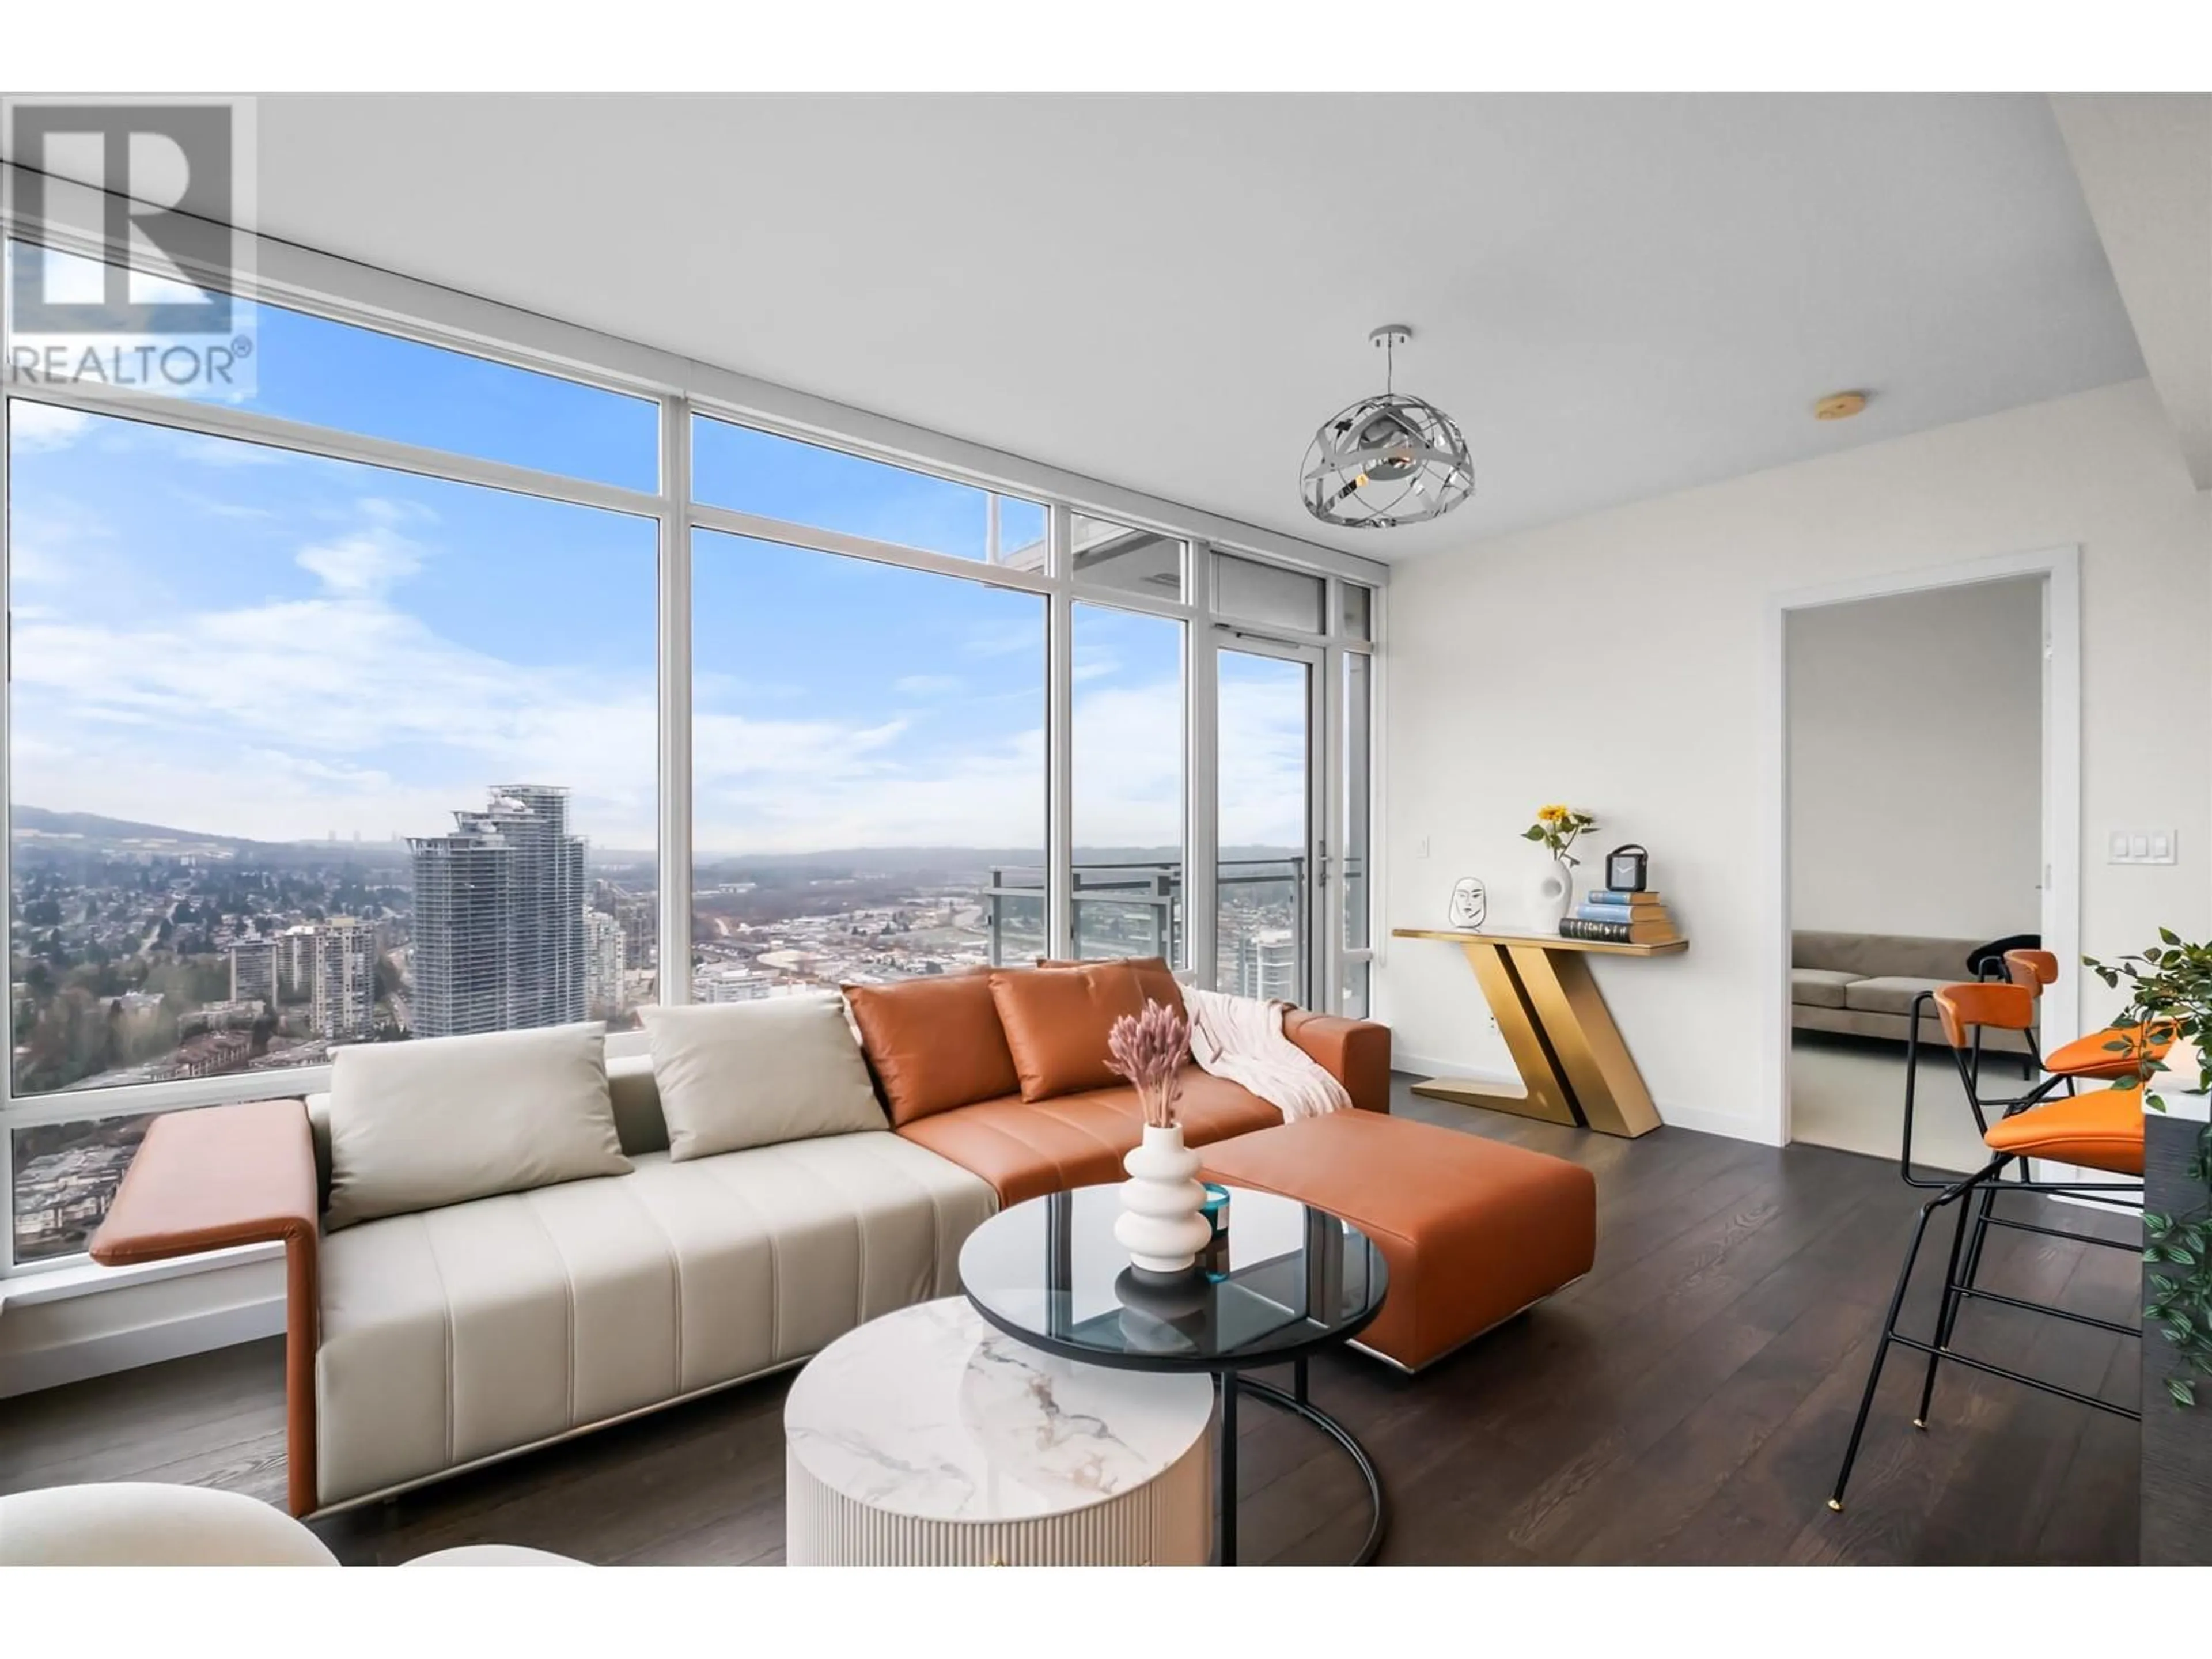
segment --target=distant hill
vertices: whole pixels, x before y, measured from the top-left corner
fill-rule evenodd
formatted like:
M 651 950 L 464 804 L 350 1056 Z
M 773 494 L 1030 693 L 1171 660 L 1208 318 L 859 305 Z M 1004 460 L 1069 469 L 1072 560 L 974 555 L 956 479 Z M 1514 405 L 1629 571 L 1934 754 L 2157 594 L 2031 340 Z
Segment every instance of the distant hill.
M 272 842 L 80 812 L 60 811 L 21 804 L 12 808 L 11 828 L 15 832 L 33 831 L 33 841 L 47 836 L 70 837 L 79 845 L 166 842 L 180 848 L 219 848 L 238 857 L 289 864 L 335 854 L 380 863 L 405 859 L 406 848 L 390 842 L 307 841 Z M 697 860 L 702 878 L 726 880 L 747 869 L 831 872 L 872 871 L 921 872 L 971 870 L 978 866 L 1037 866 L 1042 863 L 1042 850 L 934 846 L 823 849 L 818 851 L 763 853 L 699 852 Z M 1086 865 L 1179 861 L 1180 848 L 1086 847 L 1075 848 L 1076 861 Z M 653 860 L 653 850 L 603 848 L 593 842 L 588 854 L 593 865 L 635 864 Z M 1221 849 L 1224 859 L 1284 858 L 1290 849 L 1237 847 Z
M 273 842 L 112 817 L 93 813 L 58 811 L 21 804 L 11 808 L 10 833 L 19 845 L 39 846 L 51 838 L 68 838 L 67 845 L 90 848 L 128 847 L 137 851 L 151 850 L 149 842 L 173 848 L 179 853 L 217 851 L 243 861 L 295 866 L 337 855 L 370 864 L 390 864 L 404 860 L 406 849 L 388 842 Z
M 245 839 L 149 823 L 117 819 L 87 812 L 62 812 L 19 804 L 11 810 L 11 827 L 15 831 L 31 830 L 44 835 L 72 836 L 90 842 L 141 841 L 154 840 L 227 847 L 244 850 L 265 844 Z

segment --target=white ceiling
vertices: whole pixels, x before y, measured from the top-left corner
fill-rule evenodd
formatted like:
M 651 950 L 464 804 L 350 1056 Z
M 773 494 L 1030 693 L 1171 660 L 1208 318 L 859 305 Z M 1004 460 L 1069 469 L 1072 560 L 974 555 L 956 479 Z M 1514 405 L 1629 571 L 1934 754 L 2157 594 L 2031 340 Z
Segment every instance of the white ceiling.
M 1374 556 L 1401 557 L 2138 375 L 2143 364 L 2051 112 L 2041 95 L 1512 95 L 1425 96 L 268 96 L 260 104 L 260 218 L 264 230 L 1247 521 Z M 1398 378 L 1461 422 L 1478 465 L 1477 498 L 1439 524 L 1364 533 L 1323 529 L 1302 511 L 1296 477 L 1314 426 L 1381 380 L 1366 331 L 1400 319 L 1417 331 Z M 1820 393 L 1856 386 L 1875 394 L 1856 422 L 1815 424 L 1808 410 Z
M 2212 94 L 2071 94 L 2052 95 L 2054 109 L 2149 370 L 2199 489 L 2212 489 Z

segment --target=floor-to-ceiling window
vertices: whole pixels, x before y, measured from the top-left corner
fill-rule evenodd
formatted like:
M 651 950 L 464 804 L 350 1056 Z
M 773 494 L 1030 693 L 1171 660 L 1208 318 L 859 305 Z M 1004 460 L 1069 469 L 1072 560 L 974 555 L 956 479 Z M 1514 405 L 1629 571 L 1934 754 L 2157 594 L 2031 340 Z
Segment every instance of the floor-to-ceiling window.
M 693 983 L 696 1000 L 717 1002 L 762 998 L 781 985 L 866 982 L 1034 959 L 1045 951 L 1046 599 L 1036 593 L 829 552 L 702 532 L 693 543 Z
M 1233 990 L 1213 936 L 1296 918 L 1309 1001 L 1351 993 L 1322 982 L 1322 920 L 1360 908 L 1351 890 L 1324 911 L 1310 841 L 1324 755 L 1351 766 L 1341 721 L 1369 718 L 1355 697 L 1283 726 L 1213 644 L 1220 627 L 1281 631 L 1243 653 L 1317 687 L 1370 647 L 1370 591 L 1174 528 L 808 435 L 623 372 L 604 374 L 417 328 L 340 321 L 299 299 L 258 307 L 258 385 L 240 402 L 204 405 L 99 387 L 6 387 L 10 1061 L 3 1100 L 14 1217 L 0 1267 L 47 1265 L 82 1251 L 151 1117 L 165 1110 L 320 1086 L 335 1048 L 596 1018 L 622 1036 L 651 1001 L 720 1000 L 1066 955 L 1155 954 Z M 1282 608 L 1324 588 L 1346 598 L 1331 622 Z
M 1079 600 L 1073 605 L 1073 788 L 1072 925 L 1074 955 L 1086 959 L 1129 955 L 1159 956 L 1177 965 L 1184 963 L 1185 718 L 1186 622 Z
M 10 909 L 9 1153 L 15 1261 L 28 1263 L 81 1250 L 148 1120 L 108 1102 L 159 1098 L 161 1085 L 276 1093 L 343 1046 L 599 1018 L 621 1027 L 656 993 L 652 910 L 657 889 L 656 587 L 659 529 L 647 495 L 633 513 L 486 485 L 481 460 L 653 487 L 659 418 L 653 403 L 264 305 L 257 319 L 266 362 L 248 412 L 281 416 L 294 442 L 195 429 L 182 406 L 134 418 L 19 396 L 8 403 L 9 684 L 7 725 Z M 438 459 L 376 465 L 382 445 L 441 446 Z

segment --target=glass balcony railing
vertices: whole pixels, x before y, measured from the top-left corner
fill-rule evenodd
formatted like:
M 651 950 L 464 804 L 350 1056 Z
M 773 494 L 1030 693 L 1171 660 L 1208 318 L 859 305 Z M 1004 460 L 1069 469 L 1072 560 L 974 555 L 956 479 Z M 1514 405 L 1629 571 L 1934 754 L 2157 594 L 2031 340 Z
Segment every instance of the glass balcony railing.
M 1224 860 L 1217 873 L 1217 982 L 1224 990 L 1301 1000 L 1308 955 L 1307 860 L 1303 856 Z M 1174 963 L 1182 961 L 1186 921 L 1182 863 L 1176 860 L 1080 862 L 1073 869 L 1073 929 L 1076 956 L 1084 959 L 1158 955 Z M 1043 921 L 1047 873 L 1038 866 L 993 866 L 985 895 L 992 963 L 1017 966 L 1047 955 Z

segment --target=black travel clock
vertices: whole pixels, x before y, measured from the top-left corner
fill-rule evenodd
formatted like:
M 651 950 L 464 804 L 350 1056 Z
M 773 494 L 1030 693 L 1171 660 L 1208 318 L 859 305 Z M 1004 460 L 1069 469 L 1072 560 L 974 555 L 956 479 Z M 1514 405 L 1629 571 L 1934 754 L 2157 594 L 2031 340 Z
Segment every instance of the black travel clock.
M 1606 859 L 1606 885 L 1610 890 L 1635 892 L 1645 890 L 1648 875 L 1648 850 L 1639 844 L 1627 844 L 1610 851 Z

